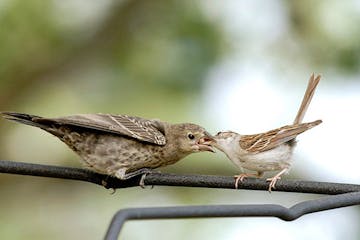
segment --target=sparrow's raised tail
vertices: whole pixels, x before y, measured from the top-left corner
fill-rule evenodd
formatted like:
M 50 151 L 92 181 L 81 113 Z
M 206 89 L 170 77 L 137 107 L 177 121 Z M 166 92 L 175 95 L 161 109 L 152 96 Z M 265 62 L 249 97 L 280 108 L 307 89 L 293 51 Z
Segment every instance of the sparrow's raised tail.
M 298 124 L 302 123 L 303 119 L 311 101 L 313 96 L 315 92 L 315 90 L 321 78 L 321 75 L 317 75 L 316 78 L 314 74 L 312 74 L 309 79 L 307 88 L 306 90 L 301 104 L 296 117 L 294 121 L 294 124 Z

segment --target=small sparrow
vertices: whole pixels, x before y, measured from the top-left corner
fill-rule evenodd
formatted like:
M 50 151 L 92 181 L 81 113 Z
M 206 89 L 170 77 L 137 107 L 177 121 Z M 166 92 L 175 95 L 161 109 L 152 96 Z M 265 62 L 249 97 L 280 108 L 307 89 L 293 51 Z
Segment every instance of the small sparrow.
M 293 150 L 296 144 L 295 138 L 300 134 L 316 126 L 322 122 L 321 120 L 306 123 L 302 123 L 303 118 L 313 96 L 321 77 L 320 75 L 315 77 L 313 73 L 309 80 L 307 88 L 304 97 L 293 124 L 289 125 L 263 133 L 250 135 L 242 135 L 231 131 L 223 132 L 219 132 L 214 138 L 213 145 L 220 150 L 223 151 L 232 162 L 243 171 L 244 168 L 249 170 L 256 171 L 256 173 L 244 173 L 235 176 L 235 187 L 238 188 L 239 181 L 243 181 L 246 177 L 262 177 L 265 171 L 281 171 L 273 177 L 266 180 L 270 182 L 268 189 L 271 193 L 271 189 L 275 187 L 277 180 L 281 179 L 281 175 L 285 173 L 290 169 L 292 162 L 292 156 Z
M 54 135 L 66 144 L 76 153 L 80 156 L 85 165 L 96 172 L 111 175 L 123 180 L 133 177 L 137 175 L 149 173 L 152 169 L 172 164 L 192 153 L 203 151 L 207 151 L 214 152 L 210 143 L 212 139 L 211 135 L 203 128 L 197 125 L 189 123 L 173 124 L 156 120 L 151 120 L 123 115 L 99 114 L 84 114 L 55 118 L 45 118 L 27 114 L 11 112 L 1 112 L 3 117 L 10 120 L 40 128 Z

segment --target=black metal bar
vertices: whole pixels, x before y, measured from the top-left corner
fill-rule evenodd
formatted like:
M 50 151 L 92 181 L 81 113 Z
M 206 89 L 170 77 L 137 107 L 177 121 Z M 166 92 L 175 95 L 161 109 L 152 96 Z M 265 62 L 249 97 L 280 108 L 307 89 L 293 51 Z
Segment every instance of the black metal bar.
M 119 234 L 124 224 L 128 220 L 162 219 L 195 218 L 200 218 L 211 217 L 215 218 L 222 217 L 277 217 L 285 221 L 292 221 L 306 214 L 343 207 L 351 206 L 360 204 L 360 192 L 354 192 L 331 196 L 324 197 L 314 200 L 310 200 L 299 203 L 289 208 L 284 207 L 280 205 L 268 204 L 235 205 L 223 205 L 201 206 L 168 207 L 135 208 L 122 209 L 114 215 L 105 237 L 106 240 L 113 240 L 118 239 Z
M 342 207 L 360 204 L 360 185 L 290 180 L 282 180 L 277 183 L 276 188 L 277 191 L 311 193 L 335 195 L 303 202 L 295 205 L 289 209 L 279 205 L 268 204 L 252 205 L 226 205 L 204 206 L 176 207 L 145 208 L 129 209 L 120 210 L 114 217 L 106 235 L 106 239 L 116 239 L 122 227 L 126 220 L 135 219 L 191 218 L 210 217 L 229 217 L 252 216 L 263 216 L 267 217 L 274 216 L 287 221 L 291 221 L 300 217 L 305 214 L 337 208 Z M 118 179 L 113 177 L 97 173 L 84 169 L 18 162 L 0 160 L 0 172 L 5 173 L 68 179 L 90 182 L 110 188 L 122 188 L 138 186 L 140 181 L 140 176 L 124 181 Z M 146 176 L 145 181 L 145 185 L 156 185 L 215 188 L 223 188 L 234 189 L 234 177 L 197 175 L 183 175 L 152 173 Z M 269 184 L 263 179 L 248 179 L 239 185 L 239 189 L 267 190 Z
M 139 186 L 140 176 L 123 181 L 110 176 L 96 173 L 85 169 L 46 165 L 20 162 L 4 161 L 0 161 L 0 172 L 4 173 L 26 175 L 57 178 L 76 180 L 90 182 L 112 189 Z M 146 176 L 145 181 L 145 185 L 156 185 L 173 186 L 192 187 L 217 188 L 234 189 L 234 178 L 230 176 L 187 175 L 168 174 L 156 173 L 151 173 Z M 360 185 L 320 182 L 292 180 L 279 180 L 274 191 L 326 194 L 329 195 L 360 191 Z M 239 189 L 268 190 L 268 183 L 263 179 L 254 179 L 250 178 L 239 184 Z

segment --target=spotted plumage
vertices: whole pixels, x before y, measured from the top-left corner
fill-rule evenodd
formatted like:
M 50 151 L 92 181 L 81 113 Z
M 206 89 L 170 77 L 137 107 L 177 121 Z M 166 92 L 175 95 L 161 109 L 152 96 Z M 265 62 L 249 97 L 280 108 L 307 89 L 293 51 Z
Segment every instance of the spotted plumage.
M 38 127 L 54 135 L 66 144 L 81 157 L 82 161 L 90 168 L 97 172 L 112 175 L 124 180 L 143 172 L 143 169 L 152 169 L 175 163 L 181 159 L 192 153 L 202 151 L 213 151 L 209 143 L 211 136 L 201 127 L 195 124 L 188 123 L 176 124 L 172 124 L 156 120 L 151 120 L 123 115 L 99 114 L 80 114 L 71 116 L 55 118 L 45 118 L 28 114 L 9 112 L 3 112 L 1 115 L 7 119 L 33 126 Z

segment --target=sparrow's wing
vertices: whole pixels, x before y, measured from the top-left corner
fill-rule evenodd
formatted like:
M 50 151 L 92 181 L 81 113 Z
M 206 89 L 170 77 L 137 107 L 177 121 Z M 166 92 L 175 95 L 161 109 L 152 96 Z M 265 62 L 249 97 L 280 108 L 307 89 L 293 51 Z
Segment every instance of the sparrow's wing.
M 164 125 L 162 122 L 155 120 L 150 120 L 137 117 L 133 117 L 125 115 L 97 114 L 80 114 L 71 116 L 56 118 L 38 118 L 33 119 L 34 122 L 41 123 L 51 122 L 62 125 L 61 124 L 80 127 L 84 128 L 97 130 L 116 134 L 133 138 L 138 140 L 155 144 L 160 145 L 166 145 L 166 139 L 164 133 Z
M 296 136 L 317 125 L 321 123 L 321 119 L 316 121 L 307 123 L 293 125 L 289 125 L 263 133 L 259 134 L 249 135 L 242 135 L 239 142 L 241 148 L 249 152 L 255 152 L 253 153 L 269 150 L 296 138 Z

